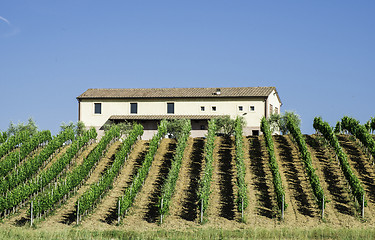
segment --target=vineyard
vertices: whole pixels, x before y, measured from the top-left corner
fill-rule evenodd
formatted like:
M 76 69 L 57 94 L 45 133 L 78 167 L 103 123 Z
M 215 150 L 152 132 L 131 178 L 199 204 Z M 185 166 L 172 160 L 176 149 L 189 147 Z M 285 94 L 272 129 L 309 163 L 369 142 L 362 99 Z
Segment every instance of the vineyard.
M 270 126 L 266 119 L 261 120 L 261 136 L 243 136 L 241 121 L 236 118 L 231 135 L 217 135 L 218 126 L 215 120 L 210 120 L 206 138 L 189 138 L 191 128 L 189 120 L 183 121 L 177 138 L 166 138 L 169 121 L 162 120 L 152 140 L 142 140 L 143 126 L 136 124 L 124 134 L 116 124 L 107 130 L 102 138 L 97 140 L 97 133 L 94 128 L 77 135 L 69 128 L 53 137 L 49 131 L 42 131 L 34 134 L 24 131 L 12 136 L 1 135 L 0 152 L 0 209 L 1 225 L 14 227 L 31 226 L 46 229 L 58 229 L 75 227 L 86 229 L 126 229 L 131 230 L 211 228 L 236 229 L 259 227 L 314 227 L 323 225 L 333 227 L 375 227 L 375 141 L 368 126 L 362 125 L 355 119 L 344 117 L 335 128 L 317 116 L 312 124 L 317 134 L 303 135 L 298 125 L 291 119 L 287 119 L 288 134 L 272 136 Z

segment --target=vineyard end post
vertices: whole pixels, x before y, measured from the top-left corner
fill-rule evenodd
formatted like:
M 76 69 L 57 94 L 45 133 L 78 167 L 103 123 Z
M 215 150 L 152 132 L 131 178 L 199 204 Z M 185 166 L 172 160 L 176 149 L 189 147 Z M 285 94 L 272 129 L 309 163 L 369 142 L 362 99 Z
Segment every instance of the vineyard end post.
M 120 219 L 121 221 L 120 216 L 120 198 L 118 201 L 118 224 L 120 224 Z
M 203 199 L 201 199 L 201 208 L 200 219 L 200 223 L 204 222 L 203 221 Z
M 323 194 L 322 203 L 322 215 L 321 217 L 323 220 L 324 216 L 325 202 L 325 197 Z
M 33 224 L 33 201 L 31 201 L 30 210 L 31 215 L 30 213 L 31 216 L 30 217 L 31 220 L 30 225 L 32 228 Z
M 282 201 L 281 214 L 282 214 L 281 217 L 282 221 L 284 218 L 284 211 L 285 199 L 285 195 L 282 195 Z
M 77 207 L 77 223 L 76 223 L 78 226 L 79 222 L 79 202 L 78 200 Z
M 364 217 L 364 209 L 365 201 L 364 194 L 363 192 L 362 199 L 362 206 L 361 213 L 363 219 Z

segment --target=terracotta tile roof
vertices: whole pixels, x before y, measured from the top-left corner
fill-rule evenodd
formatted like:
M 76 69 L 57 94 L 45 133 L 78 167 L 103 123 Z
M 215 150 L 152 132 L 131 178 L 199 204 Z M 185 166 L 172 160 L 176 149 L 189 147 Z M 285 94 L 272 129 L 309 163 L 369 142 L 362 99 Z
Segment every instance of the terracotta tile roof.
M 231 88 L 156 88 L 133 89 L 89 89 L 79 96 L 78 95 L 77 99 L 87 99 L 120 98 L 209 98 L 216 97 L 214 98 L 223 97 L 266 97 L 270 95 L 272 91 L 277 89 L 274 87 L 235 87 Z M 218 89 L 220 90 L 220 94 L 216 94 Z
M 221 117 L 225 115 L 176 115 L 172 114 L 166 115 L 139 115 L 133 114 L 135 115 L 113 115 L 108 119 L 111 120 L 153 120 L 172 119 L 184 119 L 199 120 L 203 120 Z

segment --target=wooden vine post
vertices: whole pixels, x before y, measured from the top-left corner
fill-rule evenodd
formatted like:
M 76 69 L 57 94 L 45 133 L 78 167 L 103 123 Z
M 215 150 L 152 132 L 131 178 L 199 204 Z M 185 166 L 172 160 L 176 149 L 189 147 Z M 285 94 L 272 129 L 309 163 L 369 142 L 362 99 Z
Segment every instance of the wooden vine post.
M 79 202 L 78 200 L 77 207 L 77 218 L 76 223 L 78 226 L 79 222 Z
M 120 219 L 121 221 L 120 216 L 120 198 L 118 201 L 118 224 L 120 224 Z
M 364 217 L 364 209 L 365 205 L 364 207 L 365 203 L 365 199 L 364 194 L 363 192 L 362 199 L 362 204 L 361 215 L 363 219 Z
M 30 208 L 30 220 L 31 218 L 30 225 L 32 228 L 33 224 L 33 201 L 31 201 Z
M 281 218 L 283 221 L 284 217 L 284 211 L 285 199 L 285 195 L 282 195 L 282 199 L 281 214 Z
M 321 217 L 323 220 L 324 216 L 325 202 L 325 197 L 323 194 L 322 205 L 322 213 Z

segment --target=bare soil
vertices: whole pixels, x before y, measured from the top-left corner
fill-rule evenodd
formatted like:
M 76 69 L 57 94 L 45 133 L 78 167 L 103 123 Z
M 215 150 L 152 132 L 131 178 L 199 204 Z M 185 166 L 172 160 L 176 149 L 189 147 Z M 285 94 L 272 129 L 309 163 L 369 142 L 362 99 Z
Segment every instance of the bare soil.
M 30 221 L 30 217 L 28 216 L 27 215 L 29 205 L 27 202 L 20 208 L 18 213 L 9 217 L 9 222 L 11 225 L 22 226 L 26 224 L 26 223 Z M 97 144 L 92 144 L 90 145 L 85 147 L 85 148 L 76 158 L 72 160 L 73 163 L 77 161 L 81 163 L 83 161 L 96 145 Z M 68 146 L 65 146 L 65 149 L 56 154 L 54 158 L 50 161 L 50 163 L 46 165 L 47 166 L 39 171 L 40 172 L 49 168 L 53 162 L 55 162 L 58 158 L 62 156 L 62 154 L 66 152 Z M 44 191 L 42 191 L 37 194 L 39 194 Z M 68 165 L 68 169 L 69 171 L 69 167 Z
M 235 202 L 237 192 L 235 182 L 236 170 L 234 156 L 235 158 L 234 137 L 217 137 L 215 141 L 213 168 L 213 173 L 211 185 L 212 192 L 210 196 L 209 205 L 207 211 L 207 218 L 209 222 L 223 222 L 235 220 L 239 221 L 240 219 Z
M 318 176 L 326 198 L 326 204 L 324 217 L 327 222 L 337 225 L 348 226 L 348 223 L 355 220 L 355 207 L 352 201 L 353 197 L 347 186 L 347 183 L 335 157 L 335 153 L 327 146 L 323 146 L 324 142 L 320 140 L 318 136 L 314 135 L 306 135 L 305 139 L 312 157 L 312 162 Z
M 339 135 L 338 138 L 340 144 L 343 148 L 348 157 L 349 164 L 350 164 L 353 172 L 359 179 L 362 185 L 366 192 L 365 198 L 367 201 L 367 206 L 365 209 L 365 219 L 369 222 L 374 223 L 375 219 L 375 213 L 374 209 L 375 205 L 375 172 L 374 167 L 371 162 L 356 141 L 349 139 L 352 137 L 345 135 Z M 357 214 L 359 214 L 359 207 L 361 203 L 356 202 L 357 208 Z M 354 202 L 356 200 L 351 200 Z
M 289 222 L 293 222 L 298 225 L 303 224 L 312 224 L 313 222 L 320 221 L 318 205 L 316 204 L 309 180 L 307 179 L 302 161 L 299 157 L 299 153 L 295 145 L 291 140 L 289 135 L 273 135 L 276 157 L 278 162 L 280 174 L 283 182 L 285 193 L 285 200 L 288 206 L 285 212 L 285 219 Z
M 159 213 L 158 202 L 161 192 L 162 185 L 169 171 L 171 165 L 171 161 L 176 147 L 176 143 L 175 139 L 163 139 L 160 144 L 155 156 L 144 184 L 142 188 L 136 197 L 133 205 L 129 210 L 123 221 L 122 226 L 131 228 L 136 225 L 139 228 L 149 229 L 158 225 L 157 222 L 159 219 Z
M 247 171 L 245 180 L 248 186 L 249 204 L 246 214 L 248 223 L 264 226 L 273 225 L 277 220 L 276 215 L 277 211 L 276 206 L 275 195 L 271 171 L 269 167 L 269 156 L 265 144 L 263 136 L 250 136 L 244 141 L 245 153 L 245 163 Z
M 297 148 L 290 136 L 274 136 L 275 152 L 286 194 L 285 199 L 288 205 L 284 221 L 278 219 L 272 175 L 268 164 L 269 158 L 263 137 L 247 137 L 244 142 L 246 175 L 245 180 L 248 187 L 249 205 L 245 212 L 246 223 L 239 222 L 241 217 L 236 205 L 237 192 L 234 138 L 217 137 L 215 142 L 214 169 L 209 207 L 207 213 L 207 222 L 199 225 L 199 205 L 197 195 L 198 186 L 204 167 L 204 138 L 189 139 L 184 155 L 179 177 L 176 184 L 176 191 L 172 199 L 170 213 L 160 226 L 158 203 L 161 187 L 168 173 L 176 145 L 174 139 L 163 139 L 158 149 L 143 187 L 120 225 L 116 225 L 117 216 L 114 211 L 116 207 L 116 200 L 130 182 L 142 162 L 147 151 L 147 143 L 141 140 L 137 143 L 115 182 L 113 187 L 98 205 L 92 214 L 86 217 L 76 229 L 137 231 L 138 232 L 166 230 L 194 232 L 198 230 L 213 229 L 239 230 L 257 228 L 286 229 L 308 229 L 313 227 L 330 228 L 362 228 L 375 226 L 374 208 L 375 204 L 375 169 L 358 144 L 347 136 L 339 136 L 340 143 L 347 154 L 354 173 L 359 177 L 365 189 L 368 206 L 365 210 L 365 219 L 361 219 L 353 196 L 332 150 L 314 135 L 305 137 L 312 157 L 313 164 L 326 196 L 325 218 L 321 220 L 321 211 L 318 207 Z M 54 231 L 58 229 L 73 229 L 70 218 L 75 216 L 74 202 L 91 182 L 95 182 L 112 161 L 111 156 L 118 150 L 111 146 L 112 155 L 101 160 L 97 168 L 75 196 L 44 221 L 40 222 L 37 226 Z M 16 216 L 4 220 L 4 225 L 15 224 Z M 79 159 L 70 169 L 81 163 Z
M 174 225 L 190 225 L 198 222 L 199 209 L 198 196 L 199 181 L 202 172 L 204 160 L 204 150 L 205 140 L 202 138 L 189 138 L 186 147 L 178 179 L 176 183 L 176 187 L 174 195 L 171 201 L 170 216 L 168 216 L 164 219 L 165 224 Z
M 113 224 L 117 223 L 117 202 L 118 198 L 122 196 L 125 190 L 131 183 L 137 171 L 143 162 L 146 154 L 148 150 L 148 141 L 143 140 L 139 140 L 133 147 L 132 151 L 121 170 L 119 176 L 115 180 L 113 184 L 113 188 L 109 191 L 103 199 L 97 206 L 93 213 L 83 219 L 81 224 L 82 226 L 95 229 L 99 225 L 105 227 L 109 224 Z
M 68 201 L 61 207 L 56 210 L 53 215 L 48 217 L 46 221 L 42 221 L 39 225 L 42 227 L 48 227 L 52 225 L 60 225 L 60 226 L 65 224 L 70 225 L 75 223 L 76 218 L 76 214 L 75 203 L 80 196 L 88 189 L 89 189 L 90 185 L 98 181 L 103 172 L 106 167 L 113 159 L 116 152 L 120 146 L 121 143 L 118 141 L 111 145 L 105 154 L 100 160 L 96 166 L 94 170 L 90 176 L 86 181 L 78 190 L 76 194 L 68 199 Z

